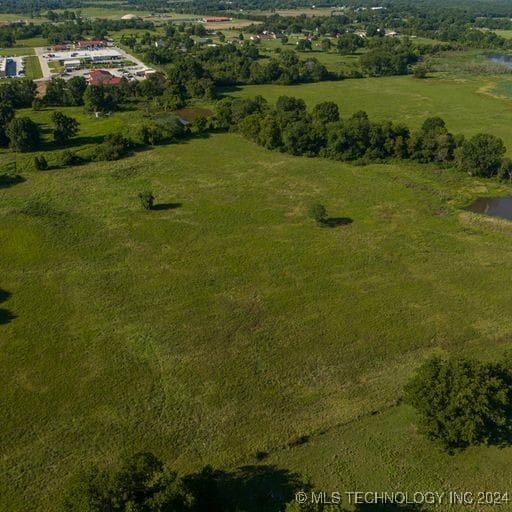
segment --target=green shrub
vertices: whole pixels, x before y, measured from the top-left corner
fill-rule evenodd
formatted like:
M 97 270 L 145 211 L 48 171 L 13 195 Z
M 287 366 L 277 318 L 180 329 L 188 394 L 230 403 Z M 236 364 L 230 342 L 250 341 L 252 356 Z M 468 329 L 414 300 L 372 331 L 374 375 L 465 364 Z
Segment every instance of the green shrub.
M 155 199 L 153 195 L 152 191 L 144 191 L 140 193 L 139 192 L 138 196 L 141 202 L 142 207 L 147 210 L 151 210 L 153 208 Z
M 107 136 L 104 142 L 98 146 L 97 151 L 95 156 L 95 160 L 100 161 L 110 161 L 117 160 L 127 155 L 131 146 L 131 142 L 120 133 L 115 133 Z
M 325 207 L 321 204 L 316 203 L 312 205 L 309 210 L 309 217 L 316 221 L 319 225 L 320 224 L 324 223 L 327 217 L 327 212 Z
M 45 157 L 41 155 L 42 156 L 35 156 L 34 161 L 34 166 L 36 170 L 47 170 L 48 168 L 48 163 Z

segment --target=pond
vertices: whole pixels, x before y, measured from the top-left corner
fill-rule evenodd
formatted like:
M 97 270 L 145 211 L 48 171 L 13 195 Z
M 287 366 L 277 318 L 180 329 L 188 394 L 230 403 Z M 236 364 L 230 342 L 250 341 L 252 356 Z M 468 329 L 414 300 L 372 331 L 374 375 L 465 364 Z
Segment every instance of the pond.
M 503 197 L 479 197 L 467 207 L 467 210 L 477 213 L 512 220 L 512 196 L 505 196 Z
M 512 69 L 512 56 L 508 55 L 500 54 L 491 54 L 487 56 L 489 60 L 495 63 L 501 64 L 507 67 Z

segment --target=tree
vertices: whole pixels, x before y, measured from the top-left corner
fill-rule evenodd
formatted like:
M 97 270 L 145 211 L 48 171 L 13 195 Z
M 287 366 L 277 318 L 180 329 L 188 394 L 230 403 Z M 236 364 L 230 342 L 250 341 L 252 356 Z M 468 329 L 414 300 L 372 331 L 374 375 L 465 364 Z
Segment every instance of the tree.
M 42 155 L 40 156 L 35 156 L 34 161 L 34 166 L 36 170 L 47 170 L 48 168 L 48 164 L 46 158 Z
M 15 151 L 29 151 L 37 147 L 40 141 L 40 133 L 38 125 L 29 118 L 27 117 L 22 117 L 20 118 L 15 118 L 11 120 L 6 129 L 6 134 L 9 140 L 10 147 Z
M 419 64 L 414 67 L 413 71 L 413 75 L 414 77 L 419 79 L 423 79 L 427 77 L 427 67 L 423 65 Z
M 409 142 L 409 150 L 411 158 L 423 162 L 447 162 L 453 160 L 456 146 L 456 141 L 452 134 L 448 132 L 443 119 L 439 117 L 432 117 L 426 119 L 422 125 L 420 132 L 415 133 L 411 138 Z
M 79 124 L 77 120 L 64 114 L 57 111 L 52 114 L 52 120 L 54 124 L 53 135 L 54 139 L 58 144 L 62 144 L 66 143 L 69 139 L 75 136 L 78 132 L 79 128 Z
M 420 416 L 420 428 L 432 439 L 438 440 L 447 448 L 463 447 L 476 444 L 502 442 L 510 433 L 510 424 L 512 409 L 512 376 L 507 364 L 499 363 L 485 364 L 474 360 L 462 359 L 454 359 L 444 360 L 438 357 L 434 357 L 422 365 L 415 376 L 405 388 L 405 400 L 416 409 Z
M 11 104 L 7 102 L 3 101 L 0 104 L 0 146 L 5 146 L 9 144 L 9 140 L 6 134 L 6 127 L 9 123 L 15 116 L 15 112 Z
M 319 224 L 323 224 L 325 221 L 327 217 L 327 212 L 325 206 L 321 204 L 317 203 L 311 206 L 308 213 L 310 218 L 314 220 Z
M 316 156 L 325 144 L 325 139 L 321 131 L 317 126 L 313 126 L 305 120 L 299 120 L 286 123 L 282 130 L 282 139 L 284 151 L 294 155 Z
M 72 105 L 83 105 L 83 98 L 85 91 L 87 88 L 87 83 L 84 77 L 80 76 L 75 76 L 70 79 L 67 83 L 67 87 L 69 91 L 70 96 L 72 100 Z
M 166 511 L 181 512 L 190 511 L 193 500 L 191 496 L 185 489 L 182 482 L 175 473 L 166 468 L 160 460 L 151 453 L 138 453 L 124 460 L 119 469 L 101 470 L 95 466 L 83 473 L 76 479 L 64 500 L 63 507 L 64 512 L 125 512 L 129 511 L 148 512 L 162 512 Z
M 141 202 L 142 207 L 147 210 L 151 210 L 153 208 L 154 204 L 155 197 L 153 195 L 152 191 L 147 190 L 149 191 L 144 191 L 139 193 L 138 196 Z
M 310 40 L 308 39 L 302 39 L 297 42 L 297 50 L 303 52 L 312 50 L 312 44 Z
M 338 105 L 331 101 L 327 101 L 316 104 L 313 109 L 312 114 L 313 119 L 323 124 L 332 122 L 336 122 L 340 120 Z
M 505 181 L 511 182 L 512 180 L 512 160 L 508 158 L 504 158 L 501 165 L 498 175 L 500 180 Z
M 95 160 L 101 161 L 105 160 L 107 161 L 118 160 L 127 154 L 132 143 L 120 133 L 114 133 L 106 136 L 104 142 L 96 148 Z
M 350 54 L 355 53 L 358 48 L 362 47 L 364 42 L 362 38 L 355 34 L 351 33 L 347 33 L 339 37 L 336 44 L 338 52 L 341 54 Z
M 66 82 L 61 78 L 54 78 L 46 84 L 46 92 L 43 101 L 45 105 L 56 106 L 61 106 L 69 105 L 73 104 L 72 98 Z
M 332 46 L 330 39 L 326 38 L 324 39 L 323 39 L 321 43 L 322 51 L 327 52 L 329 52 Z
M 480 133 L 468 140 L 464 141 L 458 155 L 459 164 L 461 169 L 473 175 L 489 178 L 493 176 L 499 171 L 506 149 L 501 138 L 488 134 Z
M 114 110 L 116 106 L 116 102 L 111 93 L 103 86 L 99 85 L 100 86 L 88 86 L 84 93 L 83 98 L 85 109 L 89 112 L 106 112 Z

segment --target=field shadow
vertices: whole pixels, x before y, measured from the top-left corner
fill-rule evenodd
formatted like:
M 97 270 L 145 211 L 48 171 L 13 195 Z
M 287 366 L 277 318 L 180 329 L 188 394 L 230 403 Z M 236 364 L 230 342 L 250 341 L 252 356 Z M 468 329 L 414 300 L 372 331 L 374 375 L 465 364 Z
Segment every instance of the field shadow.
M 324 219 L 321 224 L 325 227 L 333 228 L 344 225 L 348 225 L 352 223 L 353 223 L 353 219 L 348 217 L 330 217 L 325 219 Z
M 179 208 L 182 206 L 182 203 L 162 203 L 158 204 L 155 204 L 152 208 L 152 210 L 161 211 L 167 210 L 171 210 Z
M 17 174 L 0 174 L 0 189 L 7 188 L 11 187 L 17 184 L 22 183 L 26 181 L 21 175 Z
M 68 139 L 64 144 L 60 144 L 55 141 L 50 141 L 46 142 L 45 147 L 46 150 L 61 150 L 75 148 L 79 146 L 86 145 L 96 145 L 101 144 L 104 140 L 104 135 L 98 135 L 96 136 L 81 136 L 75 137 Z
M 15 318 L 16 318 L 14 314 L 12 314 L 9 310 L 1 308 L 0 309 L 0 325 L 2 325 L 8 323 Z M 0 290 L 0 303 L 2 303 L 9 299 L 11 297 L 11 293 L 5 290 L 1 289 Z
M 235 512 L 239 511 L 250 512 L 281 512 L 294 497 L 297 491 L 307 488 L 298 474 L 271 465 L 253 466 L 243 466 L 231 472 L 214 469 L 210 467 L 205 468 L 200 472 L 184 478 L 185 486 L 195 495 L 198 512 Z
M 216 87 L 215 96 L 218 99 L 222 99 L 228 97 L 233 93 L 238 92 L 242 90 L 242 87 L 241 87 L 237 85 L 224 85 L 226 86 L 221 86 L 217 88 Z

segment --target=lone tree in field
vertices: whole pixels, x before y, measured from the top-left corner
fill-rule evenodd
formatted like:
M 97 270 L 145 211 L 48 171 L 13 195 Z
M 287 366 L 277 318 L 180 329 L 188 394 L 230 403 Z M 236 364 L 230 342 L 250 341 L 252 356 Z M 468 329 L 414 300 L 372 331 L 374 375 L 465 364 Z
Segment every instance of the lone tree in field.
M 420 413 L 420 427 L 431 439 L 438 440 L 447 448 L 459 448 L 471 445 L 504 443 L 510 439 L 512 420 L 512 374 L 507 363 L 485 364 L 474 360 L 462 359 L 445 360 L 436 357 L 431 359 L 421 366 L 417 374 L 406 387 L 406 401 Z
M 153 208 L 155 199 L 153 195 L 152 191 L 145 191 L 140 193 L 139 192 L 138 196 L 141 202 L 142 207 L 147 210 L 151 210 Z
M 57 111 L 52 114 L 52 120 L 54 124 L 53 135 L 55 141 L 59 144 L 65 144 L 69 139 L 73 137 L 78 133 L 79 127 L 79 122 L 75 119 L 62 113 L 62 112 Z
M 326 220 L 327 216 L 327 212 L 325 206 L 322 205 L 317 203 L 312 205 L 309 210 L 309 214 L 310 218 L 314 219 L 318 224 L 323 224 Z

